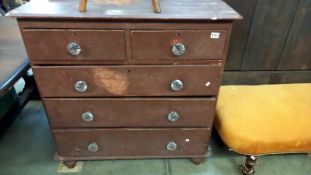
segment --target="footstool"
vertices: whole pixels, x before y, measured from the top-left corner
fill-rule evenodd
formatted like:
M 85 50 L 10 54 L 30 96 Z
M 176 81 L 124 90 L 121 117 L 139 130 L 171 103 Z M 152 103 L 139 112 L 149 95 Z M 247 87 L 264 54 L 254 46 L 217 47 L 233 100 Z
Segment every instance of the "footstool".
M 232 150 L 236 152 L 247 156 L 246 161 L 241 167 L 242 174 L 254 174 L 254 167 L 256 163 L 256 156 L 270 154 L 295 153 L 311 153 L 311 83 L 304 84 L 292 84 L 270 85 L 257 85 L 253 86 L 239 85 L 222 86 L 220 90 L 216 111 L 216 116 L 214 125 L 219 135 L 226 145 Z

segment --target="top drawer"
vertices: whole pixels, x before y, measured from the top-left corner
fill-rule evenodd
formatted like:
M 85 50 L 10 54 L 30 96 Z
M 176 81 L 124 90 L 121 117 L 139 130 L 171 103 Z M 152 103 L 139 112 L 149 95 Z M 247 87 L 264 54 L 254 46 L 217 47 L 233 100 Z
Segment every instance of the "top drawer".
M 109 61 L 107 60 L 117 61 L 126 60 L 125 45 L 125 32 L 122 30 L 81 30 L 41 29 L 27 29 L 23 30 L 22 34 L 29 58 L 33 61 L 73 61 Z
M 135 30 L 131 32 L 132 55 L 132 59 L 141 61 L 146 60 L 172 61 L 176 60 L 176 61 L 216 59 L 225 59 L 227 36 L 227 30 L 160 30 L 155 30 L 147 31 L 139 30 Z

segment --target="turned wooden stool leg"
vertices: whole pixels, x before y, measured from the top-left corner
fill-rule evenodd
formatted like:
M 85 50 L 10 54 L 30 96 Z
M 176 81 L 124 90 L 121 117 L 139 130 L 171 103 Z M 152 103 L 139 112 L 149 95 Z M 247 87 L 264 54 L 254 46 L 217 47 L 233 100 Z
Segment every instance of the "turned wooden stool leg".
M 160 13 L 161 12 L 160 3 L 159 5 L 159 0 L 152 0 L 152 4 L 154 13 Z
M 63 161 L 63 164 L 70 169 L 74 168 L 76 165 L 77 161 Z
M 198 165 L 202 163 L 205 159 L 206 158 L 191 158 L 191 161 L 196 165 Z
M 80 0 L 79 7 L 79 11 L 82 12 L 86 12 L 87 4 L 87 0 Z
M 246 158 L 245 162 L 240 168 L 241 173 L 244 175 L 254 175 L 255 173 L 255 167 L 257 158 L 255 156 L 247 155 Z

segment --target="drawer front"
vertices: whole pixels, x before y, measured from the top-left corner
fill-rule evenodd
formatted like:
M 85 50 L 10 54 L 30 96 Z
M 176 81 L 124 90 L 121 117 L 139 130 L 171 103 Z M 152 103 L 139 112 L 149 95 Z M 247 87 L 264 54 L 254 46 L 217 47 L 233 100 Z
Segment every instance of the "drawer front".
M 64 66 L 45 66 L 47 67 L 34 66 L 33 69 L 37 84 L 42 97 L 89 97 L 112 96 L 197 96 L 216 95 L 218 92 L 220 81 L 222 67 L 219 65 L 202 65 L 190 66 L 186 65 L 184 66 L 101 66 L 72 66 L 68 67 Z
M 62 30 L 38 30 L 32 29 L 30 30 L 25 30 L 22 32 L 24 40 L 28 55 L 31 60 L 62 61 L 86 61 L 99 60 L 103 61 L 108 60 L 126 60 L 125 43 L 125 32 L 121 30 Z
M 173 157 L 204 156 L 205 151 L 206 151 L 210 134 L 210 129 L 201 128 L 199 129 L 96 129 L 92 130 L 88 129 L 62 130 L 54 130 L 53 132 L 57 147 L 58 155 L 65 157 L 81 157 L 86 158 L 91 157 L 114 158 L 147 157 Z
M 144 99 L 140 98 L 116 99 L 112 98 L 98 99 L 74 99 L 70 98 L 68 99 L 44 99 L 45 108 L 49 117 L 49 122 L 53 128 L 66 128 L 89 127 L 211 127 L 214 116 L 215 98 L 174 99 L 160 98 Z
M 216 59 L 223 59 L 225 58 L 227 39 L 227 30 L 184 30 L 180 31 L 131 31 L 132 55 L 132 59 L 137 60 L 175 60 L 176 62 L 180 61 L 193 60 Z

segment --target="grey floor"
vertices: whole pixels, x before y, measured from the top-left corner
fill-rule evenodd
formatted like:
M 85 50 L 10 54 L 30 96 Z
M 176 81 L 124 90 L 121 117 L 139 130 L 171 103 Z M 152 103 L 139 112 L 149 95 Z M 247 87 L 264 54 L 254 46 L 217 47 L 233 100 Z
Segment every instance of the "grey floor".
M 58 174 L 58 162 L 53 161 L 53 157 L 55 149 L 44 110 L 40 101 L 30 101 L 15 121 L 12 126 L 0 140 L 0 175 L 51 175 Z M 187 159 L 166 159 L 144 160 L 118 160 L 110 161 L 106 160 L 102 161 L 85 161 L 81 171 L 77 173 L 65 173 L 68 174 L 83 174 L 91 175 L 95 174 L 108 175 L 159 175 L 239 175 L 238 165 L 243 162 L 244 157 L 229 151 L 218 140 L 214 135 L 211 141 L 212 156 L 203 163 L 198 166 L 193 164 Z M 306 154 L 293 154 L 289 155 L 277 155 L 259 157 L 256 175 L 311 175 L 311 158 L 308 158 Z

